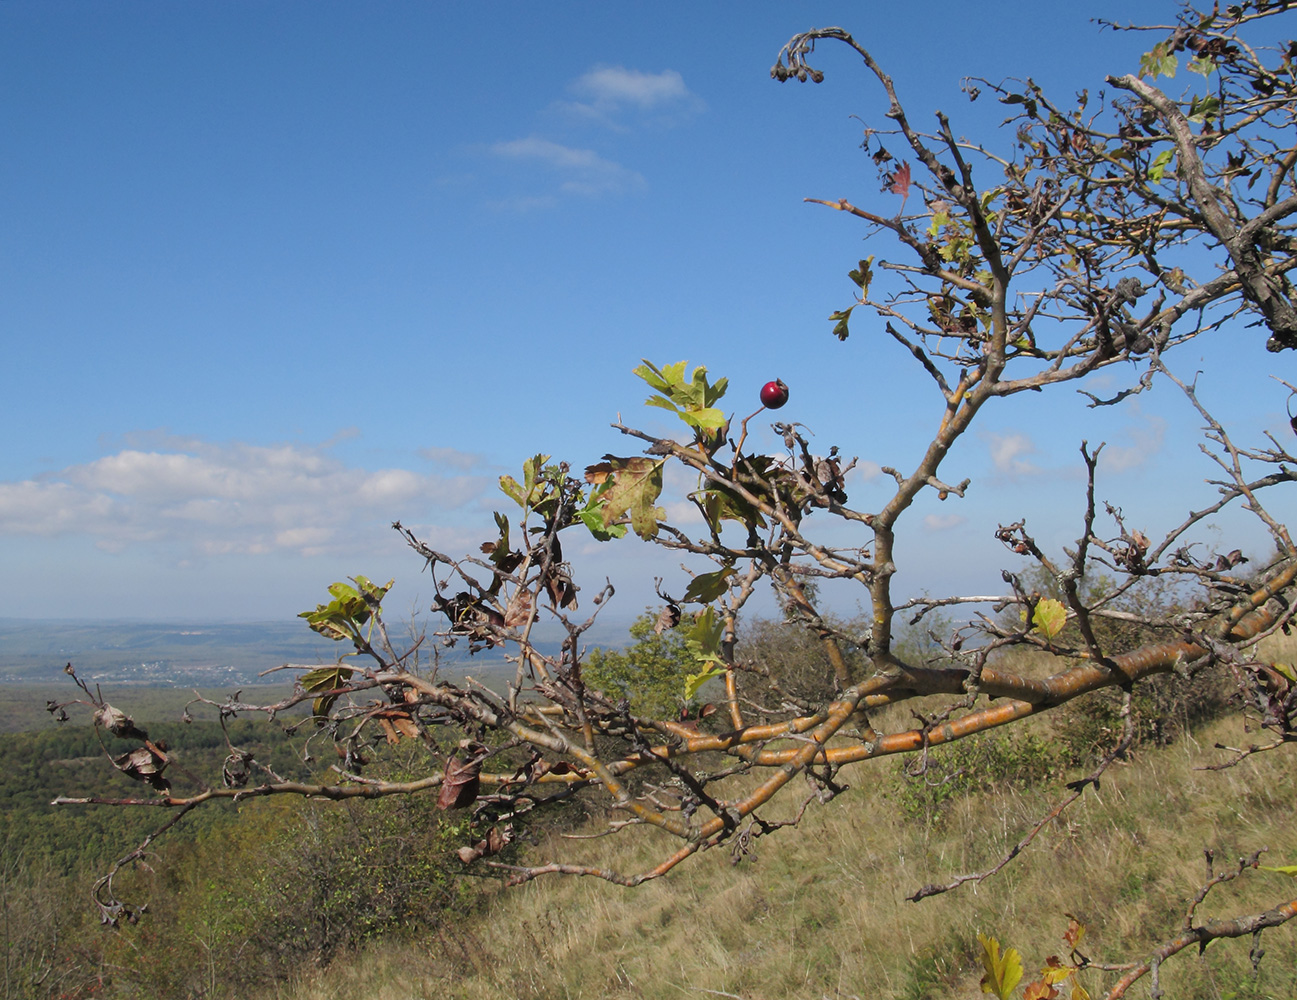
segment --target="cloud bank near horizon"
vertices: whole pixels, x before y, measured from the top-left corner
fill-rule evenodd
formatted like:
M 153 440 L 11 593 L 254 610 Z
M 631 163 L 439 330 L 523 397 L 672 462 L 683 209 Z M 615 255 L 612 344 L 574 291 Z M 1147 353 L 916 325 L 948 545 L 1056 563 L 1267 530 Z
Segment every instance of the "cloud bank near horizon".
M 310 556 L 345 550 L 357 526 L 400 518 L 420 523 L 470 505 L 493 485 L 489 477 L 464 471 L 478 463 L 475 456 L 436 453 L 425 456 L 441 468 L 427 474 L 403 468 L 365 469 L 349 465 L 330 452 L 329 445 L 220 443 L 191 438 L 168 440 L 152 447 L 125 447 L 92 461 L 18 481 L 0 482 L 0 536 L 86 536 L 102 551 L 117 552 L 139 545 L 164 546 L 189 559 L 232 554 L 255 555 L 281 551 Z

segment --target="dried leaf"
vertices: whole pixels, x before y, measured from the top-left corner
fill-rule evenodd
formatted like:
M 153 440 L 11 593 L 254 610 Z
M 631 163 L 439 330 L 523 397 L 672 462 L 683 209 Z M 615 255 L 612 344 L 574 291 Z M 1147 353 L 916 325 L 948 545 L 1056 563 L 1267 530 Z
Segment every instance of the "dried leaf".
M 163 792 L 169 791 L 170 785 L 162 773 L 169 762 L 162 750 L 166 747 L 149 744 L 112 759 L 114 766 L 127 776 L 147 783 L 156 790 Z
M 904 198 L 908 198 L 911 182 L 911 169 L 908 161 L 903 163 L 893 174 L 891 183 L 888 189 L 891 193 L 900 195 Z
M 467 761 L 451 758 L 446 765 L 444 777 L 438 797 L 437 805 L 440 810 L 463 808 L 475 803 L 480 787 L 481 758 L 473 758 Z
M 514 627 L 522 625 L 530 618 L 533 604 L 531 592 L 518 588 L 510 599 L 505 611 L 504 622 L 505 626 Z
M 137 728 L 131 718 L 123 712 L 106 703 L 94 713 L 94 720 L 95 724 L 102 726 L 115 736 L 123 738 L 147 740 L 149 736 L 145 732 Z
M 593 485 L 600 485 L 607 481 L 614 469 L 611 463 L 607 462 L 602 462 L 593 465 L 587 466 L 585 470 L 584 477 L 587 483 Z
M 654 627 L 655 635 L 661 635 L 663 631 L 676 628 L 681 619 L 681 609 L 675 603 L 668 603 L 660 613 Z
M 492 827 L 485 838 L 479 841 L 470 847 L 461 847 L 456 852 L 461 862 L 467 865 L 483 857 L 495 854 L 504 849 L 513 839 L 513 831 L 510 825 Z

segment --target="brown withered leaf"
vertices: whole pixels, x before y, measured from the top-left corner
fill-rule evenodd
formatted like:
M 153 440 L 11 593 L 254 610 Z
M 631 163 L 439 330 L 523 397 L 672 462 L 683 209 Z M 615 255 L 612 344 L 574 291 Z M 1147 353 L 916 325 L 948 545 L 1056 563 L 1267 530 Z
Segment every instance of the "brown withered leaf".
M 587 483 L 593 485 L 602 485 L 614 471 L 614 466 L 610 463 L 605 461 L 591 465 L 586 467 L 584 477 Z
M 564 573 L 552 569 L 545 581 L 546 587 L 551 600 L 556 607 L 563 608 L 577 608 L 576 596 L 578 589 Z
M 1057 989 L 1042 980 L 1029 984 L 1024 991 L 1023 1000 L 1054 1000 L 1060 995 Z
M 522 589 L 517 589 L 509 600 L 504 617 L 504 625 L 511 627 L 515 627 L 525 624 L 530 617 L 533 604 L 532 596 L 529 591 Z
M 481 758 L 474 758 L 464 761 L 454 758 L 447 760 L 444 778 L 440 790 L 437 803 L 438 808 L 442 810 L 464 808 L 476 801 L 480 787 Z
M 136 727 L 131 717 L 105 702 L 94 714 L 94 720 L 95 724 L 102 726 L 114 735 L 122 738 L 148 740 L 148 734 Z
M 899 168 L 892 175 L 888 191 L 908 199 L 911 182 L 911 169 L 908 162 L 903 162 Z
M 380 717 L 378 721 L 384 732 L 386 741 L 390 746 L 399 743 L 400 737 L 391 721 L 385 718 Z
M 112 759 L 114 766 L 129 777 L 145 782 L 158 791 L 165 792 L 170 790 L 170 782 L 162 775 L 169 761 L 163 752 L 165 744 L 159 746 L 150 744 L 125 753 Z
M 492 827 L 488 832 L 487 837 L 472 845 L 459 848 L 456 853 L 461 862 L 467 865 L 481 858 L 499 853 L 513 840 L 513 831 L 510 825 Z
M 1221 572 L 1231 569 L 1241 564 L 1249 561 L 1247 557 L 1242 554 L 1241 550 L 1235 549 L 1227 554 L 1218 556 L 1215 566 L 1216 571 Z
M 654 627 L 655 635 L 661 635 L 663 631 L 674 628 L 679 624 L 681 617 L 681 608 L 673 602 L 669 602 L 663 608 Z

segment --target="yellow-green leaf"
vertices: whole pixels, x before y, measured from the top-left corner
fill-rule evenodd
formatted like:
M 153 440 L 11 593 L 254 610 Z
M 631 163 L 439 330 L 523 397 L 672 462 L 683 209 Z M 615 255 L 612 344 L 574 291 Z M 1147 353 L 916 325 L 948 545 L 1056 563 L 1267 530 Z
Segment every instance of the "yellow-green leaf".
M 1051 639 L 1061 632 L 1066 623 L 1067 617 L 1066 610 L 1062 603 L 1054 599 L 1043 599 L 1037 603 L 1032 618 L 1032 623 L 1035 629 Z
M 693 699 L 701 687 L 708 681 L 717 677 L 724 677 L 726 670 L 720 666 L 713 666 L 698 673 L 687 675 L 685 682 L 685 699 Z
M 336 665 L 329 667 L 317 668 L 301 676 L 299 680 L 304 690 L 311 693 L 324 692 L 313 701 L 312 710 L 316 719 L 324 719 L 339 695 L 327 693 L 345 685 L 354 672 L 352 668 Z
M 711 603 L 728 591 L 728 579 L 736 573 L 734 567 L 726 567 L 717 571 L 696 576 L 690 582 L 683 598 L 684 602 Z
M 1293 666 L 1285 663 L 1275 662 L 1272 665 L 1275 670 L 1292 682 L 1297 683 L 1297 671 L 1295 671 Z
M 1297 878 L 1297 865 L 1289 865 L 1285 866 L 1258 866 L 1260 870 L 1270 871 L 1286 875 L 1290 877 Z
M 709 606 L 697 615 L 692 626 L 685 635 L 686 647 L 696 659 L 706 662 L 720 662 L 722 658 L 720 651 L 720 644 L 724 628 L 724 620 L 717 620 L 714 608 Z
M 1017 950 L 1011 948 L 1001 953 L 1001 948 L 997 938 L 985 936 L 979 933 L 978 939 L 983 948 L 982 963 L 986 971 L 981 981 L 981 989 L 983 993 L 992 993 L 1001 1000 L 1007 1000 L 1023 977 L 1023 969 L 1020 955 Z
M 665 518 L 665 510 L 655 505 L 663 487 L 663 462 L 642 456 L 623 458 L 607 455 L 605 459 L 614 470 L 611 482 L 604 493 L 602 516 L 605 528 L 609 528 L 624 515 L 629 512 L 632 530 L 643 539 L 650 540 L 657 535 L 659 521 Z

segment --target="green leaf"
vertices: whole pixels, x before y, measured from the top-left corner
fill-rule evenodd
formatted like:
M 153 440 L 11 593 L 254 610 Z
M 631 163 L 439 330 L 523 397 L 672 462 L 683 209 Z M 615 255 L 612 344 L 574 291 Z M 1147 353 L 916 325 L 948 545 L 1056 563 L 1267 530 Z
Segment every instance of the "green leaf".
M 577 512 L 577 517 L 590 531 L 597 541 L 604 541 L 624 537 L 627 532 L 627 528 L 624 524 L 604 525 L 602 510 L 582 510 Z
M 318 692 L 327 692 L 342 687 L 347 683 L 354 672 L 351 668 L 336 665 L 331 667 L 319 668 L 301 676 L 299 680 L 304 690 L 309 693 Z M 339 695 L 322 694 L 313 701 L 313 715 L 318 719 L 324 719 Z
M 1191 100 L 1189 118 L 1190 122 L 1202 123 L 1214 117 L 1218 117 L 1220 109 L 1220 102 L 1218 98 L 1212 95 L 1207 95 L 1201 98 L 1195 97 Z
M 721 527 L 721 522 L 728 519 L 741 522 L 750 528 L 765 527 L 766 522 L 761 512 L 741 496 L 724 487 L 717 486 L 701 492 L 700 496 L 704 513 L 710 526 L 719 533 Z
M 1289 865 L 1285 866 L 1257 866 L 1261 870 L 1270 871 L 1282 874 L 1293 878 L 1297 878 L 1297 865 Z
M 513 477 L 509 475 L 501 475 L 499 479 L 500 488 L 505 494 L 516 502 L 521 507 L 526 507 L 526 493 Z
M 613 468 L 602 492 L 602 518 L 605 529 L 609 529 L 624 515 L 629 512 L 632 530 L 645 541 L 656 537 L 659 521 L 665 519 L 665 510 L 655 505 L 663 487 L 663 461 L 641 456 L 626 458 L 604 455 L 605 459 Z
M 829 320 L 836 323 L 832 332 L 840 341 L 845 341 L 849 335 L 848 321 L 851 313 L 855 307 L 853 306 L 841 311 L 836 311 L 830 315 Z
M 872 255 L 867 258 L 859 261 L 857 268 L 848 272 L 848 276 L 860 289 L 861 298 L 866 297 L 873 278 L 872 262 L 874 258 Z
M 703 663 L 703 669 L 685 678 L 685 699 L 692 699 L 708 680 L 726 675 L 726 667 L 720 654 L 720 644 L 724 629 L 724 620 L 717 620 L 715 609 L 709 606 L 695 616 L 694 623 L 685 634 L 685 645 L 688 652 L 697 660 Z
M 540 478 L 540 474 L 550 456 L 542 454 L 537 454 L 523 463 L 524 482 L 520 484 L 512 476 L 504 475 L 500 477 L 500 489 L 524 509 L 534 508 L 544 499 L 547 492 L 546 485 Z
M 986 971 L 981 980 L 981 989 L 983 993 L 992 993 L 1001 1000 L 1007 1000 L 1024 975 L 1020 954 L 1014 949 L 1009 949 L 1002 954 L 998 940 L 993 937 L 987 937 L 979 933 L 977 937 L 983 948 L 982 963 Z
M 694 411 L 687 411 L 680 414 L 681 418 L 690 425 L 700 430 L 717 431 L 726 426 L 728 421 L 723 411 L 715 408 L 705 408 Z
M 390 580 L 386 586 L 379 587 L 363 576 L 356 576 L 357 588 L 342 582 L 335 582 L 327 588 L 334 599 L 327 604 L 321 604 L 313 611 L 301 612 L 298 616 L 304 618 L 312 630 L 335 641 L 349 639 L 359 643 L 361 627 L 371 620 L 372 612 L 370 601 L 379 603 L 394 583 Z
M 734 575 L 736 571 L 733 567 L 725 567 L 720 570 L 696 576 L 690 581 L 682 601 L 689 602 L 708 604 L 716 600 L 726 593 L 728 589 L 728 579 Z
M 1066 609 L 1062 603 L 1054 599 L 1045 599 L 1037 602 L 1032 618 L 1032 623 L 1035 629 L 1051 639 L 1058 635 L 1066 624 L 1067 616 Z
M 1188 63 L 1187 68 L 1191 71 L 1208 78 L 1216 69 L 1216 63 L 1212 58 L 1195 57 Z
M 727 421 L 723 412 L 713 406 L 726 392 L 729 380 L 722 378 L 713 384 L 708 381 L 706 366 L 696 366 L 690 377 L 686 379 L 687 360 L 660 368 L 645 360 L 632 371 L 660 394 L 646 399 L 646 404 L 670 410 L 692 427 L 709 435 L 725 426 Z
M 1158 154 L 1150 165 L 1147 171 L 1148 178 L 1153 181 L 1160 181 L 1163 177 L 1175 154 L 1173 149 L 1168 149 Z
M 1144 54 L 1141 58 L 1139 73 L 1139 77 L 1150 76 L 1154 79 L 1163 74 L 1169 78 L 1174 78 L 1178 65 L 1178 60 L 1174 52 L 1170 51 L 1168 43 L 1164 41 L 1159 43 L 1150 51 Z
M 584 507 L 576 512 L 576 516 L 599 542 L 625 537 L 628 528 L 623 524 L 606 524 L 604 517 L 605 496 L 615 479 L 611 476 L 591 489 Z
M 684 692 L 686 700 L 692 700 L 697 694 L 700 688 L 711 679 L 724 676 L 726 672 L 724 667 L 713 666 L 698 673 L 688 675 L 685 679 Z
M 686 647 L 695 658 L 701 661 L 724 663 L 719 649 L 724 627 L 724 620 L 717 620 L 715 608 L 707 607 L 695 617 L 694 625 L 685 633 Z

